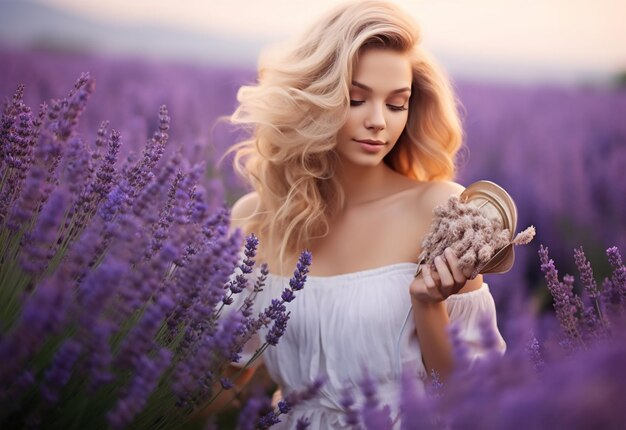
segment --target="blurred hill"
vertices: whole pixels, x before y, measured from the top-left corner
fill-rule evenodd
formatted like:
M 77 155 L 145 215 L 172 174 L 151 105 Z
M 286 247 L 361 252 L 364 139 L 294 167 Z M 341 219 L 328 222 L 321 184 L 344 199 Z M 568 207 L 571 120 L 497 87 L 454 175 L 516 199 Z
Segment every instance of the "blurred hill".
M 0 0 L 0 45 L 26 47 L 55 52 L 93 53 L 116 54 L 224 66 L 254 68 L 261 48 L 272 40 L 260 38 L 255 39 L 227 36 L 208 28 L 204 31 L 194 31 L 160 25 L 121 24 L 116 22 L 90 18 L 62 10 L 52 6 L 30 0 Z M 486 52 L 478 57 L 461 49 L 453 51 L 449 48 L 432 48 L 435 56 L 455 79 L 490 82 L 525 84 L 592 85 L 624 85 L 618 71 L 599 70 L 595 64 L 582 65 L 562 64 L 555 62 L 532 63 L 513 58 L 507 60 Z
M 154 58 L 167 58 L 186 61 L 210 63 L 214 65 L 229 65 L 254 66 L 263 42 L 222 36 L 215 34 L 193 32 L 159 26 L 146 26 L 128 25 L 94 20 L 62 11 L 53 7 L 27 1 L 0 1 L 0 43 L 7 45 L 18 45 L 63 52 L 93 52 L 116 53 Z

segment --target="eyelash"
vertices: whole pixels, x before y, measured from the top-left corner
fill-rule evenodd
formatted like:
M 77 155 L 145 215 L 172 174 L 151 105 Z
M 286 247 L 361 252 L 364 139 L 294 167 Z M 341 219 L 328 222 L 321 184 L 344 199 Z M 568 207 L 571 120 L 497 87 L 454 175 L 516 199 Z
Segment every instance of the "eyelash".
M 386 105 L 390 110 L 398 112 L 408 110 L 408 108 L 403 106 L 399 106 L 388 104 Z M 350 101 L 350 106 L 358 106 L 362 105 L 365 101 L 351 100 Z

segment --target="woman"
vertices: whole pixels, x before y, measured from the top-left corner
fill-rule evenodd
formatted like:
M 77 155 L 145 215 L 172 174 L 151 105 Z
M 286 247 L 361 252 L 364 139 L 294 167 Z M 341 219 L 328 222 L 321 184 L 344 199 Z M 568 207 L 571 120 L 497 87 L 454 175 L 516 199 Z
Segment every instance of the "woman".
M 451 181 L 455 173 L 454 157 L 461 145 L 462 131 L 450 85 L 420 45 L 417 25 L 393 4 L 377 1 L 361 1 L 340 6 L 317 22 L 296 41 L 264 55 L 260 60 L 258 85 L 242 87 L 238 94 L 239 106 L 232 117 L 233 122 L 251 128 L 252 138 L 236 146 L 235 165 L 255 190 L 238 200 L 232 210 L 232 225 L 260 237 L 259 260 L 269 263 L 270 273 L 264 292 L 256 298 L 256 310 L 263 309 L 273 297 L 279 297 L 301 250 L 310 249 L 314 258 L 306 286 L 289 305 L 291 315 L 286 332 L 276 348 L 269 348 L 261 359 L 285 395 L 310 383 L 319 375 L 327 379 L 318 399 L 291 411 L 278 428 L 292 428 L 299 417 L 309 417 L 312 428 L 342 428 L 341 388 L 359 385 L 365 367 L 377 384 L 382 403 L 395 407 L 400 369 L 407 369 L 423 381 L 434 370 L 444 378 L 454 367 L 446 326 L 454 320 L 474 359 L 482 354 L 477 321 L 486 315 L 496 331 L 494 302 L 480 275 L 471 281 L 459 268 L 457 258 L 448 250 L 414 280 L 421 243 L 431 224 L 433 208 L 463 191 L 463 187 Z M 258 345 L 258 338 L 244 348 L 251 354 Z M 499 336 L 501 352 L 505 344 Z

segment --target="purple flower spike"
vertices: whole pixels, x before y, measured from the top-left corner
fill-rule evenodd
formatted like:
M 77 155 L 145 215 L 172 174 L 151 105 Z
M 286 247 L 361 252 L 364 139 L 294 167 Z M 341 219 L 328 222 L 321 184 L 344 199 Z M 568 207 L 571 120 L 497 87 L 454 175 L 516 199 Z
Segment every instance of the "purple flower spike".
M 306 417 L 302 417 L 298 419 L 296 423 L 296 430 L 303 430 L 308 429 L 311 423 L 310 420 Z
M 240 430 L 256 430 L 259 417 L 267 413 L 272 410 L 270 401 L 260 393 L 257 393 L 250 398 L 239 415 L 237 428 Z
M 496 351 L 499 345 L 499 339 L 498 334 L 497 327 L 494 327 L 493 321 L 494 320 L 487 315 L 483 315 L 479 320 L 479 328 L 481 336 L 482 345 L 485 351 L 489 352 L 484 359 L 490 360 L 498 358 L 500 354 Z
M 110 338 L 116 327 L 106 319 L 93 322 L 86 337 L 88 336 L 87 344 L 88 354 L 86 366 L 90 377 L 87 389 L 89 393 L 93 393 L 102 386 L 112 381 L 114 377 L 111 372 L 112 354 L 110 344 Z
M 277 405 L 280 412 L 280 413 L 285 414 L 286 414 L 290 411 L 292 407 L 290 405 L 285 399 L 281 399 L 278 403 Z
M 125 396 L 119 399 L 115 407 L 107 415 L 107 419 L 110 425 L 115 429 L 122 429 L 128 426 L 139 412 L 144 408 L 149 397 L 157 385 L 163 373 L 170 364 L 172 356 L 171 351 L 163 347 L 154 359 L 144 356 L 141 357 L 140 364 L 135 372 Z
M 440 428 L 432 425 L 434 421 L 433 412 L 435 410 L 432 398 L 424 395 L 424 391 L 418 384 L 419 378 L 412 372 L 405 368 L 402 374 L 401 382 L 400 413 L 402 418 L 401 425 L 401 430 L 418 430 L 436 428 Z
M 127 184 L 123 183 L 120 183 L 108 194 L 107 199 L 100 207 L 98 213 L 103 220 L 109 223 L 113 221 L 116 216 L 130 200 L 129 198 Z
M 49 262 L 56 252 L 56 240 L 58 232 L 57 230 L 61 222 L 65 207 L 65 196 L 62 190 L 57 191 L 52 196 L 43 209 L 34 231 L 26 235 L 26 241 L 21 259 L 21 264 L 23 269 L 32 276 L 35 277 L 42 273 L 48 266 Z
M 553 297 L 556 314 L 561 326 L 571 342 L 575 343 L 580 341 L 580 336 L 577 329 L 577 319 L 576 315 L 577 309 L 572 290 L 572 285 L 566 282 L 561 283 L 558 278 L 558 273 L 553 260 L 549 259 L 548 253 L 548 249 L 541 245 L 539 252 L 541 263 L 541 269 L 545 276 L 548 287 Z
M 302 289 L 306 281 L 307 276 L 312 260 L 312 255 L 310 251 L 303 251 L 300 256 L 297 265 L 297 267 L 292 278 L 290 279 L 289 284 L 293 291 L 298 291 Z
M 365 429 L 371 430 L 386 429 L 391 429 L 393 425 L 391 418 L 391 410 L 389 404 L 379 408 L 380 402 L 377 396 L 376 383 L 367 372 L 365 374 L 359 385 L 365 398 L 365 402 L 361 411 L 361 416 Z
M 258 429 L 266 429 L 272 426 L 281 422 L 281 421 L 278 417 L 278 416 L 275 411 L 270 411 L 259 419 L 257 426 Z
M 157 301 L 148 307 L 138 323 L 132 329 L 124 340 L 116 361 L 126 368 L 136 369 L 142 356 L 148 353 L 152 347 L 153 339 L 167 314 L 174 308 L 174 302 L 168 295 L 162 295 Z
M 540 345 L 536 337 L 534 335 L 527 346 L 526 351 L 533 366 L 535 372 L 540 373 L 543 371 L 545 364 L 543 360 L 540 348 Z
M 340 401 L 340 405 L 344 408 L 345 420 L 346 425 L 356 427 L 359 423 L 359 414 L 353 407 L 355 403 L 353 392 L 351 387 L 344 387 L 341 391 Z
M 621 298 L 621 303 L 626 302 L 626 268 L 623 263 L 620 253 L 617 247 L 611 247 L 606 252 L 609 262 L 613 269 L 613 274 L 611 278 L 612 288 Z
M 228 378 L 224 377 L 223 377 L 221 378 L 220 379 L 220 383 L 222 387 L 224 390 L 228 390 L 234 387 L 233 381 Z
M 289 318 L 290 312 L 286 313 L 282 312 L 274 320 L 274 324 L 267 334 L 266 339 L 267 343 L 271 345 L 277 345 L 280 338 L 285 332 Z
M 575 262 L 581 276 L 582 281 L 585 289 L 588 295 L 592 299 L 597 299 L 600 294 L 597 284 L 594 278 L 593 271 L 590 262 L 586 259 L 582 246 L 579 248 L 574 250 Z
M 33 166 L 26 180 L 24 189 L 14 207 L 9 218 L 7 225 L 11 230 L 16 231 L 20 230 L 36 213 L 37 208 L 41 205 L 45 197 L 43 192 L 45 180 L 45 171 L 39 166 Z
M 71 377 L 72 369 L 81 351 L 81 347 L 80 343 L 70 338 L 64 342 L 53 358 L 51 367 L 45 373 L 44 378 L 44 382 L 41 388 L 42 397 L 50 404 L 54 404 L 58 401 L 60 393 Z
M 452 346 L 455 364 L 455 368 L 460 371 L 464 371 L 469 369 L 470 365 L 469 352 L 468 348 L 465 342 L 461 339 L 460 334 L 460 327 L 458 323 L 452 322 L 448 327 L 448 332 Z
M 281 295 L 281 298 L 286 302 L 290 302 L 294 300 L 295 299 L 295 295 L 292 289 L 285 289 Z

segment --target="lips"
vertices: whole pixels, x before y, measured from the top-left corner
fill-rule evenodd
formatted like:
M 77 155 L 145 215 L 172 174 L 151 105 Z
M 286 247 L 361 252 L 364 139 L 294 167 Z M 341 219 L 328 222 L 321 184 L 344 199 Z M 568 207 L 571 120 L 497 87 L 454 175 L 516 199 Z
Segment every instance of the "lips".
M 384 141 L 365 139 L 355 139 L 356 142 L 363 143 L 370 145 L 381 145 L 379 146 L 385 145 L 385 143 Z
M 378 153 L 384 149 L 385 143 L 381 141 L 375 140 L 366 139 L 362 140 L 355 140 L 354 141 L 359 144 L 363 151 L 367 153 L 374 154 Z

